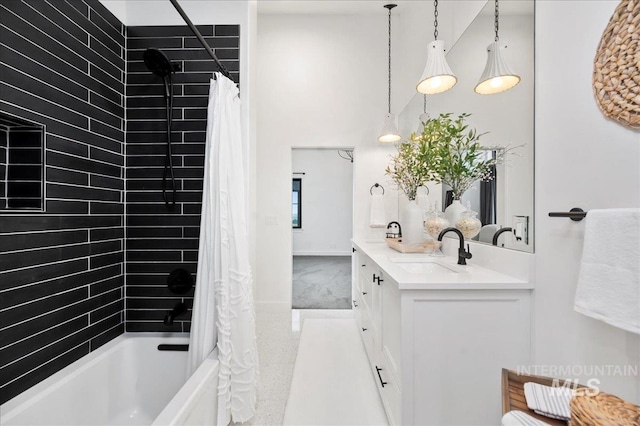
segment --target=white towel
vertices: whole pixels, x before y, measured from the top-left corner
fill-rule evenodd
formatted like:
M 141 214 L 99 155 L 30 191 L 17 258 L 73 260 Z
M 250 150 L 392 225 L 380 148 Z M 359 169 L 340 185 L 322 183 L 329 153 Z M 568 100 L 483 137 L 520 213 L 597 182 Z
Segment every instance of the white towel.
M 586 218 L 585 238 L 574 308 L 578 312 L 597 319 L 624 330 L 640 334 L 640 209 L 612 209 L 608 210 L 590 210 Z
M 502 426 L 548 426 L 548 423 L 543 422 L 535 418 L 524 412 L 515 410 L 516 411 L 511 411 L 504 415 L 501 422 Z
M 570 400 L 573 394 L 571 389 L 564 387 L 551 387 L 532 382 L 528 382 L 523 385 L 526 402 L 528 407 L 537 413 L 551 418 L 563 420 L 569 420 L 571 415 L 570 412 Z
M 382 194 L 376 194 L 372 196 L 371 202 L 370 221 L 370 228 L 383 228 L 387 225 L 386 221 L 386 217 L 384 205 L 384 199 Z

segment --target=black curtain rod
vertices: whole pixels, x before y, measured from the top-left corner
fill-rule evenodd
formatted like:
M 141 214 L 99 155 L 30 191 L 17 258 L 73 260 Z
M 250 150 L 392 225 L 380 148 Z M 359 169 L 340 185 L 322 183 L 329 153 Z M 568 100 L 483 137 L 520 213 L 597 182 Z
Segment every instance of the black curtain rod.
M 170 1 L 174 7 L 182 17 L 196 37 L 197 37 L 200 42 L 209 55 L 215 62 L 219 68 L 223 75 L 232 80 L 229 72 L 223 64 L 219 60 L 216 56 L 213 49 L 210 47 L 202 35 L 199 31 L 194 25 L 190 19 L 178 3 L 178 0 L 170 0 Z

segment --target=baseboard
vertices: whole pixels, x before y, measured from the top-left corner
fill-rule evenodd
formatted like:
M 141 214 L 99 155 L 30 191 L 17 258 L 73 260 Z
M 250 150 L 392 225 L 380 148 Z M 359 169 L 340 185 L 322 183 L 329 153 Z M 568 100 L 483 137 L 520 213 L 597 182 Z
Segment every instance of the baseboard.
M 293 251 L 293 256 L 349 256 L 352 254 L 351 250 L 347 251 Z

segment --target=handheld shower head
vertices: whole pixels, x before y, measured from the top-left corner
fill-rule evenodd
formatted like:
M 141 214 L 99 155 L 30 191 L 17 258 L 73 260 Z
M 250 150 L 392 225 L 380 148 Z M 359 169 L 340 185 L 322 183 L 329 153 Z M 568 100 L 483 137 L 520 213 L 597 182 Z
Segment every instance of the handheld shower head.
M 145 64 L 150 71 L 159 76 L 163 77 L 172 74 L 176 69 L 176 64 L 171 63 L 170 61 L 164 53 L 157 49 L 149 48 L 144 52 L 143 57 Z
M 151 72 L 156 75 L 162 77 L 165 91 L 164 95 L 166 108 L 167 140 L 167 145 L 162 184 L 163 197 L 167 206 L 172 209 L 176 202 L 176 187 L 173 166 L 173 159 L 171 141 L 172 122 L 173 100 L 173 89 L 172 74 L 176 71 L 180 71 L 180 64 L 170 61 L 164 53 L 157 49 L 149 48 L 143 54 L 144 63 Z M 167 174 L 171 179 L 171 191 L 173 195 L 171 199 L 167 196 Z

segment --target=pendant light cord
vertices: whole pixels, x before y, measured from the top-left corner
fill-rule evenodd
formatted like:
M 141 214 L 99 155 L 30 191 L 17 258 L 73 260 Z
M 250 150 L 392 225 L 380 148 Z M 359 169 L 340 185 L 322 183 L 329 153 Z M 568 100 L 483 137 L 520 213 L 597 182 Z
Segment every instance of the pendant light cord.
M 434 0 L 434 40 L 437 40 L 438 38 L 438 0 Z
M 499 37 L 498 33 L 499 29 L 499 11 L 498 0 L 495 0 L 495 10 L 494 14 L 495 20 L 495 42 L 497 42 L 499 41 Z
M 425 93 L 423 96 L 424 100 L 423 105 L 423 111 L 426 115 L 427 111 L 427 97 Z

